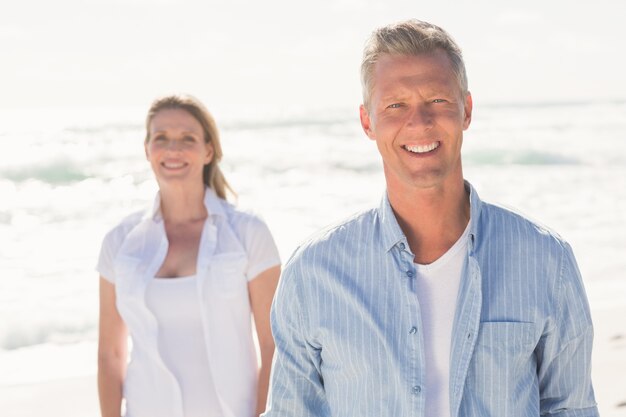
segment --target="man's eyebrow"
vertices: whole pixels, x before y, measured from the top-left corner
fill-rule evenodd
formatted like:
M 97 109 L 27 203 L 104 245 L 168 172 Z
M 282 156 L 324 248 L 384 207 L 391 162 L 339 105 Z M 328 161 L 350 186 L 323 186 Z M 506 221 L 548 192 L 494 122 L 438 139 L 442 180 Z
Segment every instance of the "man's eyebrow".
M 382 96 L 380 100 L 383 101 L 403 100 L 407 99 L 410 95 L 404 92 L 398 92 L 396 93 L 392 93 Z

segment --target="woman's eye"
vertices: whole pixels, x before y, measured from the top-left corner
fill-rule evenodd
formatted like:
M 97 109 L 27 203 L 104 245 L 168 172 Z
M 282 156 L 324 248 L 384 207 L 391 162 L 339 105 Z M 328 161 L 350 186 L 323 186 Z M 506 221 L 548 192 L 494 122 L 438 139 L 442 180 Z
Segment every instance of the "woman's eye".
M 197 140 L 194 137 L 190 136 L 186 136 L 182 139 L 186 142 L 194 142 Z
M 162 141 L 166 140 L 165 136 L 161 135 L 158 135 L 152 139 L 155 141 Z

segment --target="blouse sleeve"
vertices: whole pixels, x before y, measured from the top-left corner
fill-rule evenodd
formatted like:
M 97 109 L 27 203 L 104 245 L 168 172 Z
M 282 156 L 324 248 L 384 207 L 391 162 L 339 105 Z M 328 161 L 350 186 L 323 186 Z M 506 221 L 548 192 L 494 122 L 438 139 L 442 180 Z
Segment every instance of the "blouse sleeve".
M 251 216 L 246 224 L 243 236 L 243 242 L 248 258 L 248 264 L 246 270 L 246 276 L 249 282 L 258 276 L 258 275 L 269 268 L 280 264 L 280 259 L 278 250 L 270 231 L 265 223 L 257 217 Z
M 116 233 L 116 229 L 112 229 L 104 238 L 101 247 L 96 269 L 102 277 L 113 284 L 115 284 L 114 261 L 115 256 L 118 245 L 117 246 L 115 237 Z
M 143 214 L 141 211 L 130 215 L 124 219 L 116 226 L 107 233 L 104 238 L 101 247 L 96 269 L 103 278 L 114 284 L 116 279 L 115 274 L 115 267 L 114 263 L 117 253 L 123 242 L 127 234 L 137 223 Z

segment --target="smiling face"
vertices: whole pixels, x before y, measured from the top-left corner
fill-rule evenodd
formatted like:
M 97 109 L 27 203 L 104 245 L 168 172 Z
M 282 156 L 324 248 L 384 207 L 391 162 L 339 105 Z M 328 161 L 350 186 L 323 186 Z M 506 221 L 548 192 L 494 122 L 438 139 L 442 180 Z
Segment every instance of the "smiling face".
M 201 124 L 187 111 L 178 108 L 168 109 L 159 110 L 149 123 L 149 135 L 145 147 L 146 156 L 152 168 L 160 187 L 176 182 L 187 181 L 191 184 L 202 184 L 203 178 L 203 167 L 213 159 L 213 147 L 205 141 L 205 135 Z
M 414 56 L 383 54 L 375 65 L 372 79 L 371 98 L 368 108 L 361 106 L 360 113 L 362 127 L 370 139 L 375 140 L 383 161 L 388 191 L 442 187 L 453 181 L 462 181 L 461 148 L 464 130 L 468 128 L 471 120 L 472 103 L 470 94 L 462 92 L 457 76 L 453 72 L 449 58 L 443 50 Z

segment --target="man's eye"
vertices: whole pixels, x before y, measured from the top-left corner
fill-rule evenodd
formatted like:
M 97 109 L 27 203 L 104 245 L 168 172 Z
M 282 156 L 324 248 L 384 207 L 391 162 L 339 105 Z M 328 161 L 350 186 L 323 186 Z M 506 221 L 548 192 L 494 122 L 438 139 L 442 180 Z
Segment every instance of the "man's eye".
M 401 104 L 399 103 L 394 103 L 390 105 L 386 108 L 400 108 L 401 106 Z
M 441 99 L 437 98 L 439 99 L 435 99 L 434 98 L 433 103 L 444 103 L 448 100 L 442 99 Z

